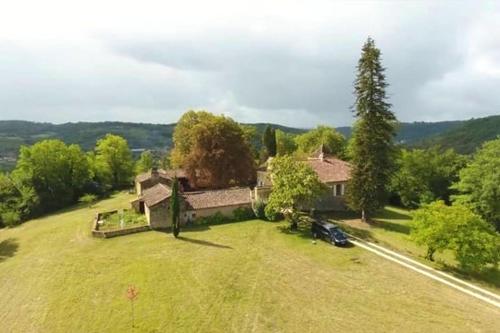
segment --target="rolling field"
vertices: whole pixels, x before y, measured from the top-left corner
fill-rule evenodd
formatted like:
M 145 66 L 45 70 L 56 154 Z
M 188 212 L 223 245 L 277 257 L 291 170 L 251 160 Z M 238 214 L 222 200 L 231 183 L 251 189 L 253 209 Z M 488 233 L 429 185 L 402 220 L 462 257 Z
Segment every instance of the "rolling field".
M 322 242 L 313 245 L 307 233 L 289 234 L 285 223 L 271 223 L 258 220 L 192 229 L 181 233 L 182 238 L 176 240 L 169 234 L 153 231 L 109 239 L 95 239 L 90 236 L 91 220 L 95 212 L 129 206 L 130 195 L 122 193 L 101 202 L 90 209 L 78 207 L 25 223 L 17 228 L 0 230 L 0 332 L 333 332 L 342 330 L 380 332 L 497 332 L 500 327 L 500 311 L 495 308 L 394 264 L 357 247 L 337 248 Z M 135 285 L 140 292 L 135 307 L 135 328 L 131 328 L 130 305 L 125 295 L 128 285 Z

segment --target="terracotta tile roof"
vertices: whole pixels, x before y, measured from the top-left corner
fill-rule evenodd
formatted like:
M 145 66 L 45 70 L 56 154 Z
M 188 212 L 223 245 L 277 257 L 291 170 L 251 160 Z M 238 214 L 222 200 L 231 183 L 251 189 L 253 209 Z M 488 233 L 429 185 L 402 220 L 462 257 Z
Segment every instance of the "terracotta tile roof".
M 330 157 L 325 157 L 324 159 L 316 158 L 309 159 L 303 162 L 312 168 L 318 175 L 321 181 L 325 183 L 332 182 L 339 182 L 348 181 L 350 178 L 350 172 L 351 168 L 349 163 L 336 158 Z
M 197 209 L 221 207 L 242 204 L 251 203 L 250 190 L 249 188 L 230 188 L 230 189 L 189 192 L 184 193 L 184 199 L 188 206 L 188 209 L 196 210 Z
M 172 179 L 176 176 L 179 178 L 186 178 L 186 174 L 184 170 L 180 169 L 170 169 L 168 170 L 158 169 L 158 176 L 167 179 Z M 140 174 L 136 176 L 135 180 L 140 183 L 146 181 L 151 178 L 152 174 L 152 173 L 151 169 L 150 171 Z
M 145 203 L 148 207 L 151 207 L 157 204 L 170 197 L 171 195 L 171 189 L 166 186 L 162 184 L 158 184 L 144 191 L 142 196 L 140 197 Z

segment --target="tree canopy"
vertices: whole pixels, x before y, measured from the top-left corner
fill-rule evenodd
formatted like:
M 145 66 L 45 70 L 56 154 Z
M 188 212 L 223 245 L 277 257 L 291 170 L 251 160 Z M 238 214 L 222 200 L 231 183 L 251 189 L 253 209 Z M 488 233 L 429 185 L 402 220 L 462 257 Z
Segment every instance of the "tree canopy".
M 98 141 L 97 142 L 95 150 L 95 164 L 97 175 L 101 182 L 114 188 L 119 188 L 124 186 L 130 184 L 133 174 L 133 162 L 132 155 L 126 140 L 119 136 L 108 134 L 106 136 Z
M 395 133 L 395 125 L 396 117 L 390 109 L 386 92 L 385 68 L 381 64 L 380 50 L 376 48 L 373 39 L 369 38 L 364 44 L 357 68 L 358 73 L 354 85 L 356 99 L 353 112 L 357 118 L 354 128 L 352 140 L 349 151 L 352 165 L 351 178 L 347 194 L 349 206 L 353 209 L 362 213 L 362 219 L 366 220 L 366 214 L 370 214 L 383 206 L 387 200 L 388 194 L 387 188 L 392 170 L 393 160 L 393 140 Z
M 139 159 L 136 163 L 135 169 L 135 173 L 137 174 L 149 171 L 153 167 L 154 161 L 153 155 L 151 151 L 147 150 L 143 152 L 142 152 Z
M 249 144 L 245 137 L 241 126 L 230 118 L 222 116 L 217 116 L 210 114 L 208 117 L 204 112 L 204 118 L 190 129 L 190 138 L 191 146 L 188 153 L 183 159 L 183 165 L 192 183 L 197 187 L 223 188 L 228 186 L 241 185 L 246 185 L 255 181 L 256 175 L 255 164 Z
M 173 167 L 176 168 L 182 167 L 186 158 L 191 151 L 194 144 L 194 130 L 195 126 L 208 119 L 212 119 L 214 115 L 205 111 L 192 111 L 192 110 L 183 114 L 175 127 L 173 134 L 173 142 L 174 146 L 170 154 L 170 160 Z
M 472 160 L 460 173 L 460 179 L 454 186 L 461 194 L 454 198 L 458 202 L 464 203 L 470 206 L 486 220 L 496 225 L 497 230 L 500 230 L 500 137 L 495 140 L 484 143 L 482 147 L 477 151 Z
M 268 125 L 265 129 L 262 140 L 267 152 L 268 156 L 271 157 L 275 157 L 277 152 L 276 132 L 275 129 Z
M 403 149 L 396 161 L 396 172 L 392 175 L 390 185 L 391 190 L 399 197 L 402 204 L 407 207 L 412 208 L 418 207 L 422 203 L 427 203 L 439 199 L 449 202 L 450 196 L 452 193 L 450 186 L 458 180 L 458 175 L 460 170 L 465 164 L 466 158 L 456 153 L 451 149 L 442 152 L 437 146 L 426 150 L 421 149 L 409 150 Z
M 441 252 L 447 249 L 453 251 L 457 260 L 462 268 L 469 270 L 478 270 L 488 264 L 497 265 L 500 258 L 500 236 L 494 231 L 493 227 L 467 207 L 459 204 L 448 206 L 442 201 L 437 201 L 424 206 L 413 213 L 413 221 L 411 236 L 418 244 L 428 246 L 427 257 L 432 261 L 435 252 Z
M 90 168 L 86 157 L 83 151 L 76 145 L 67 146 L 61 140 L 45 140 L 37 143 L 30 147 L 22 146 L 16 168 L 13 172 L 13 176 L 19 181 L 20 185 L 26 188 L 32 188 L 37 196 L 41 207 L 43 211 L 50 211 L 67 205 L 76 201 L 91 178 Z
M 270 163 L 271 177 L 273 184 L 272 191 L 269 197 L 265 210 L 267 218 L 273 219 L 278 214 L 284 214 L 292 223 L 292 228 L 296 228 L 297 224 L 297 218 L 296 214 L 300 207 L 306 207 L 311 204 L 322 194 L 325 189 L 324 185 L 319 179 L 316 173 L 310 167 L 303 163 L 296 160 L 290 156 L 280 156 L 273 159 Z
M 276 135 L 277 155 L 281 156 L 293 154 L 297 149 L 297 145 L 295 142 L 295 135 L 285 132 L 281 130 L 277 129 L 276 131 Z
M 314 129 L 295 137 L 295 141 L 297 145 L 299 153 L 305 154 L 309 154 L 315 151 L 322 145 L 325 153 L 334 155 L 338 157 L 343 157 L 346 145 L 346 140 L 344 136 L 338 132 L 332 127 L 320 125 Z

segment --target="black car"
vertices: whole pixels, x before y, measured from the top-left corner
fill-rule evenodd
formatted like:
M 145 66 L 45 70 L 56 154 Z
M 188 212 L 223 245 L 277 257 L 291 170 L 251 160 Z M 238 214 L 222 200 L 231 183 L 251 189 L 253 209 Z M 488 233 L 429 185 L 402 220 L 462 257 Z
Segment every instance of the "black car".
M 339 227 L 333 224 L 326 222 L 316 220 L 312 222 L 311 230 L 313 238 L 319 238 L 329 242 L 336 245 L 346 245 L 348 242 L 347 236 L 341 231 Z

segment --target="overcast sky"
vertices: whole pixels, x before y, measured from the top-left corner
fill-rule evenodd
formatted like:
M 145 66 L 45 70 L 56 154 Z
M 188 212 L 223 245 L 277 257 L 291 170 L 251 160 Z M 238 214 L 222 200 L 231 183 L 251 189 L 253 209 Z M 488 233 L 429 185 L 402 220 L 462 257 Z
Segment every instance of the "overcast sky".
M 383 54 L 393 110 L 401 121 L 440 121 L 500 114 L 500 4 L 483 1 L 404 1 L 370 2 L 300 1 L 150 1 L 88 1 L 17 0 L 4 2 L 0 11 L 0 119 L 17 119 L 54 122 L 111 120 L 162 123 L 175 122 L 185 110 L 203 109 L 228 115 L 242 122 L 271 122 L 300 127 L 310 127 L 320 124 L 339 126 L 350 125 L 353 120 L 350 108 L 353 102 L 352 85 L 361 47 L 368 36 L 373 37 Z

